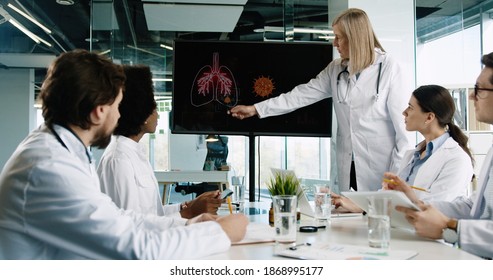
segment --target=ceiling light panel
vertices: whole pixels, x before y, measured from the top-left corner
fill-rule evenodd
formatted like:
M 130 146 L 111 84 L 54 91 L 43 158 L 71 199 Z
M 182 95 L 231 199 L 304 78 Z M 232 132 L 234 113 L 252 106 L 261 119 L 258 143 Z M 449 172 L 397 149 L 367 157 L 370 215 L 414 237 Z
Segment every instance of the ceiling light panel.
M 184 31 L 207 32 L 232 32 L 234 29 L 243 10 L 243 6 L 223 5 L 203 5 L 181 4 L 177 5 L 171 4 L 144 4 L 144 9 L 147 25 L 149 30 L 160 31 Z
M 195 4 L 210 4 L 229 5 L 245 5 L 247 1 L 248 0 L 148 0 L 146 2 L 168 3 L 172 3 Z

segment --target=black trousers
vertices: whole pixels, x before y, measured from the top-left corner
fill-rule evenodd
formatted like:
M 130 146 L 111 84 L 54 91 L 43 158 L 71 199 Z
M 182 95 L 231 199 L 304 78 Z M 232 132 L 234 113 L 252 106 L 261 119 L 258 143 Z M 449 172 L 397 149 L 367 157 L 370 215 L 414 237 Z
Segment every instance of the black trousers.
M 351 188 L 355 191 L 357 191 L 357 187 L 356 174 L 355 168 L 354 161 L 351 162 L 350 173 L 350 188 Z

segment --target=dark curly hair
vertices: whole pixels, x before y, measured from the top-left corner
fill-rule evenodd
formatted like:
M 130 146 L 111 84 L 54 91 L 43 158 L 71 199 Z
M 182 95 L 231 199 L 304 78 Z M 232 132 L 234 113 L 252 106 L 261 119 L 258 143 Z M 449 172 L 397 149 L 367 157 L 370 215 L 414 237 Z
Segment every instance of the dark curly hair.
M 122 67 L 113 63 L 107 58 L 103 56 L 83 50 L 74 50 L 61 55 L 51 64 L 49 68 L 39 96 L 42 103 L 42 110 L 45 123 L 49 126 L 56 124 L 64 126 L 70 124 L 78 126 L 84 129 L 89 129 L 91 125 L 90 114 L 97 106 L 102 105 L 113 104 L 125 82 L 125 76 Z
M 141 132 L 141 127 L 149 116 L 153 113 L 157 106 L 154 97 L 154 90 L 151 71 L 149 67 L 145 65 L 137 65 L 133 66 L 125 65 L 123 67 L 126 77 L 125 89 L 122 101 L 120 104 L 119 109 L 121 115 L 114 133 L 116 135 L 120 135 L 128 137 L 136 135 Z

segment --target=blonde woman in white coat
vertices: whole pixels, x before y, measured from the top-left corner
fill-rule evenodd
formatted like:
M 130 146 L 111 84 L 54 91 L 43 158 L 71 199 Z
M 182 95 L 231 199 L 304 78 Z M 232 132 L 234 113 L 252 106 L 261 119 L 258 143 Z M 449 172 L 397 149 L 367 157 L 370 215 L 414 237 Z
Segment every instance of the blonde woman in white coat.
M 397 176 L 393 173 L 387 173 L 401 178 L 407 185 L 419 187 L 419 190 L 413 189 L 417 198 L 425 202 L 436 201 L 451 201 L 458 197 L 467 194 L 467 187 L 471 181 L 473 174 L 473 167 L 471 154 L 467 146 L 468 139 L 457 125 L 452 122 L 455 111 L 455 104 L 448 90 L 438 85 L 425 85 L 415 90 L 410 98 L 408 107 L 404 111 L 406 129 L 410 131 L 418 131 L 425 139 L 413 149 L 408 151 L 403 158 L 402 165 Z M 337 209 L 353 212 L 361 212 L 362 210 L 347 199 L 334 194 L 334 203 Z M 389 185 L 383 182 L 385 190 Z
M 407 85 L 402 71 L 396 62 L 386 53 L 376 37 L 366 13 L 359 9 L 348 9 L 335 19 L 332 26 L 335 34 L 334 45 L 342 57 L 333 61 L 313 79 L 306 84 L 299 85 L 289 92 L 253 105 L 239 105 L 228 111 L 232 116 L 241 119 L 257 115 L 261 118 L 288 113 L 326 98 L 333 98 L 334 108 L 338 123 L 337 130 L 337 151 L 336 156 L 340 191 L 345 191 L 351 188 L 363 191 L 376 190 L 381 187 L 381 175 L 386 171 L 397 172 L 404 152 L 412 147 L 409 134 L 405 129 L 401 112 L 405 109 L 411 90 L 411 85 Z

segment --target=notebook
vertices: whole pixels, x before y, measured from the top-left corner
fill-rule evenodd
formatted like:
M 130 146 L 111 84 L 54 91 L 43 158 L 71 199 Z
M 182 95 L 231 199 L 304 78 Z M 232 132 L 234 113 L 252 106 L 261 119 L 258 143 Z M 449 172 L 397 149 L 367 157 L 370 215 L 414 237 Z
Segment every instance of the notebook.
M 270 226 L 269 224 L 265 224 L 252 222 L 248 224 L 246 234 L 244 238 L 240 241 L 231 243 L 234 245 L 239 245 L 252 244 L 270 242 L 275 242 L 275 228 Z

